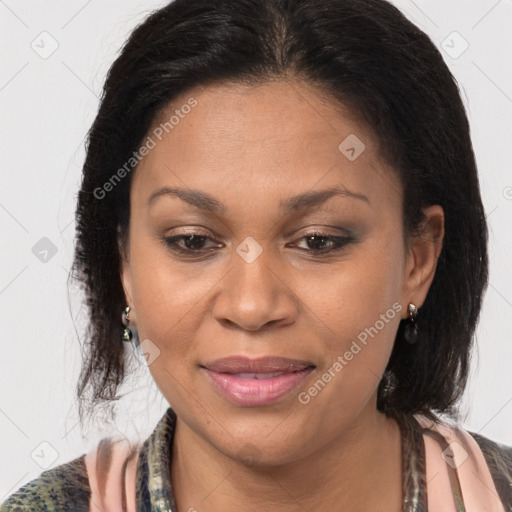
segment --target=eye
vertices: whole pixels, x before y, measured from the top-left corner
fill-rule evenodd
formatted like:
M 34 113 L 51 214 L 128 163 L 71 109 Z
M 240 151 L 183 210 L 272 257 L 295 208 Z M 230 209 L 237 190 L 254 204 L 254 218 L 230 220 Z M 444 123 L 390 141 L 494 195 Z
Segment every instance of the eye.
M 195 232 L 161 238 L 164 245 L 177 254 L 188 256 L 203 255 L 213 252 L 212 249 L 221 248 L 222 244 L 218 243 L 210 237 L 201 233 Z M 347 245 L 355 241 L 354 237 L 350 235 L 337 236 L 317 231 L 314 231 L 297 239 L 305 242 L 306 247 L 299 248 L 299 244 L 295 244 L 299 249 L 314 255 L 319 255 L 341 250 Z M 209 241 L 211 247 L 205 247 Z
M 216 241 L 206 235 L 198 233 L 190 233 L 168 237 L 164 237 L 163 241 L 169 249 L 180 254 L 188 254 L 192 255 L 197 254 L 203 254 L 210 251 L 208 250 L 204 250 L 204 245 L 207 240 L 214 242 Z M 220 247 L 221 244 L 216 243 L 216 247 Z
M 337 236 L 315 231 L 304 236 L 299 239 L 305 241 L 307 247 L 301 250 L 315 254 L 323 254 L 335 251 L 340 250 L 350 243 L 354 241 L 353 237 L 349 235 Z

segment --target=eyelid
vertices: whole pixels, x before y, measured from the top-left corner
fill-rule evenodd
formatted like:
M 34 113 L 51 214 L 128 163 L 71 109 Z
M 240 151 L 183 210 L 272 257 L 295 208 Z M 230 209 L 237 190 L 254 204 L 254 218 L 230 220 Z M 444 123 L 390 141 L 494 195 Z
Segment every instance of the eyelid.
M 204 236 L 212 239 L 216 241 L 223 237 L 211 229 L 200 226 L 191 225 L 186 227 L 180 226 L 172 229 L 170 233 L 165 235 L 165 237 L 169 238 L 177 236 L 192 236 L 190 235 Z
M 292 240 L 296 242 L 291 247 L 295 247 L 306 256 L 319 258 L 326 257 L 340 253 L 348 246 L 357 242 L 356 237 L 352 234 L 343 229 L 335 228 L 339 231 L 343 231 L 344 234 L 335 235 L 322 228 L 310 228 L 305 232 L 296 234 Z M 192 238 L 195 236 L 203 238 L 207 241 L 222 245 L 222 242 L 219 242 L 207 234 L 201 232 L 196 230 L 174 234 L 161 238 L 161 243 L 170 251 L 179 256 L 192 259 L 191 261 L 201 261 L 214 255 L 216 249 L 223 248 L 218 246 L 204 249 L 190 249 L 184 248 L 178 245 L 179 242 L 188 237 Z M 301 241 L 312 237 L 316 237 L 326 239 L 323 243 L 331 244 L 331 247 L 320 249 L 311 249 L 298 247 Z
M 292 230 L 284 234 L 282 238 L 287 239 L 292 238 L 292 240 L 312 235 L 325 236 L 353 236 L 352 232 L 339 226 L 327 225 L 323 225 L 320 227 L 317 225 L 310 225 L 298 230 Z M 182 235 L 183 236 L 192 236 L 190 235 L 204 236 L 212 239 L 217 242 L 222 236 L 210 229 L 199 226 L 189 226 L 185 227 L 179 227 L 175 228 L 177 231 L 165 236 L 169 238 Z M 332 233 L 328 230 L 334 230 L 336 233 Z
M 350 236 L 353 234 L 346 229 L 342 228 L 338 226 L 327 225 L 323 225 L 320 227 L 316 225 L 310 225 L 299 230 L 298 232 L 294 231 L 286 235 L 287 237 L 293 235 L 294 238 L 308 235 L 312 233 L 325 236 Z M 338 234 L 331 233 L 330 230 L 334 231 Z

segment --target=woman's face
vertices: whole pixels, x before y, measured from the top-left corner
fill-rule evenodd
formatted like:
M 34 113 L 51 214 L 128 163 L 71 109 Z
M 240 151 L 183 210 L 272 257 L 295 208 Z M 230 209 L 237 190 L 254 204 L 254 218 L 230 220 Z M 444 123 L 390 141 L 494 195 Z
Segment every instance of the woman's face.
M 218 85 L 195 89 L 177 99 L 154 124 L 146 140 L 147 150 L 132 179 L 128 258 L 123 264 L 122 277 L 133 324 L 137 328 L 154 380 L 183 423 L 197 435 L 222 452 L 241 459 L 253 456 L 271 464 L 289 462 L 314 450 L 376 415 L 376 389 L 387 364 L 400 319 L 407 317 L 407 302 L 423 303 L 432 275 L 433 250 L 405 247 L 402 226 L 402 194 L 399 180 L 378 155 L 376 144 L 369 131 L 305 84 L 276 82 L 255 86 Z M 251 367 L 251 360 L 265 357 L 294 359 L 295 363 L 272 359 Z M 242 366 L 216 360 L 243 355 Z

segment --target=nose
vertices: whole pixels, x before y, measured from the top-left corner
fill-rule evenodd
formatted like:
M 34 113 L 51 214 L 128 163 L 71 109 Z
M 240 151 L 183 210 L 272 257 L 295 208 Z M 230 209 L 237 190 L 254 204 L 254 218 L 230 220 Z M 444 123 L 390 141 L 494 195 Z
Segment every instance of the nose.
M 290 324 L 295 321 L 298 313 L 297 301 L 292 289 L 276 261 L 271 261 L 270 252 L 265 249 L 254 261 L 248 262 L 238 254 L 234 253 L 232 267 L 221 282 L 221 290 L 213 307 L 214 317 L 220 322 L 231 326 L 235 325 L 242 329 L 249 331 L 258 331 L 272 326 L 276 327 Z

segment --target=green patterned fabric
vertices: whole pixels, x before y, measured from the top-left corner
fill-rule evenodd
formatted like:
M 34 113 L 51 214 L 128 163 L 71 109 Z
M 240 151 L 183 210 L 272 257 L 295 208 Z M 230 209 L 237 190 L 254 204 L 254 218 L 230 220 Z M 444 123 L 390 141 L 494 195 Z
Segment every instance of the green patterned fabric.
M 84 512 L 89 510 L 90 489 L 84 460 L 85 454 L 71 461 L 43 472 L 39 477 L 20 488 L 0 506 L 0 512 Z M 176 414 L 170 407 L 161 419 L 150 437 L 140 446 L 136 474 L 136 502 L 137 512 L 177 512 L 171 484 L 171 451 L 176 423 Z M 427 502 L 425 468 L 425 456 L 421 428 L 412 416 L 397 417 L 402 435 L 402 451 L 403 467 L 408 468 L 403 475 L 403 505 L 402 512 L 427 512 L 428 508 Z M 507 512 L 512 512 L 512 448 L 492 441 L 478 434 L 469 432 L 477 442 L 482 450 L 500 497 Z
M 40 476 L 22 487 L 0 506 L 0 512 L 87 512 L 90 492 L 86 469 L 83 455 L 71 461 L 43 472 Z

